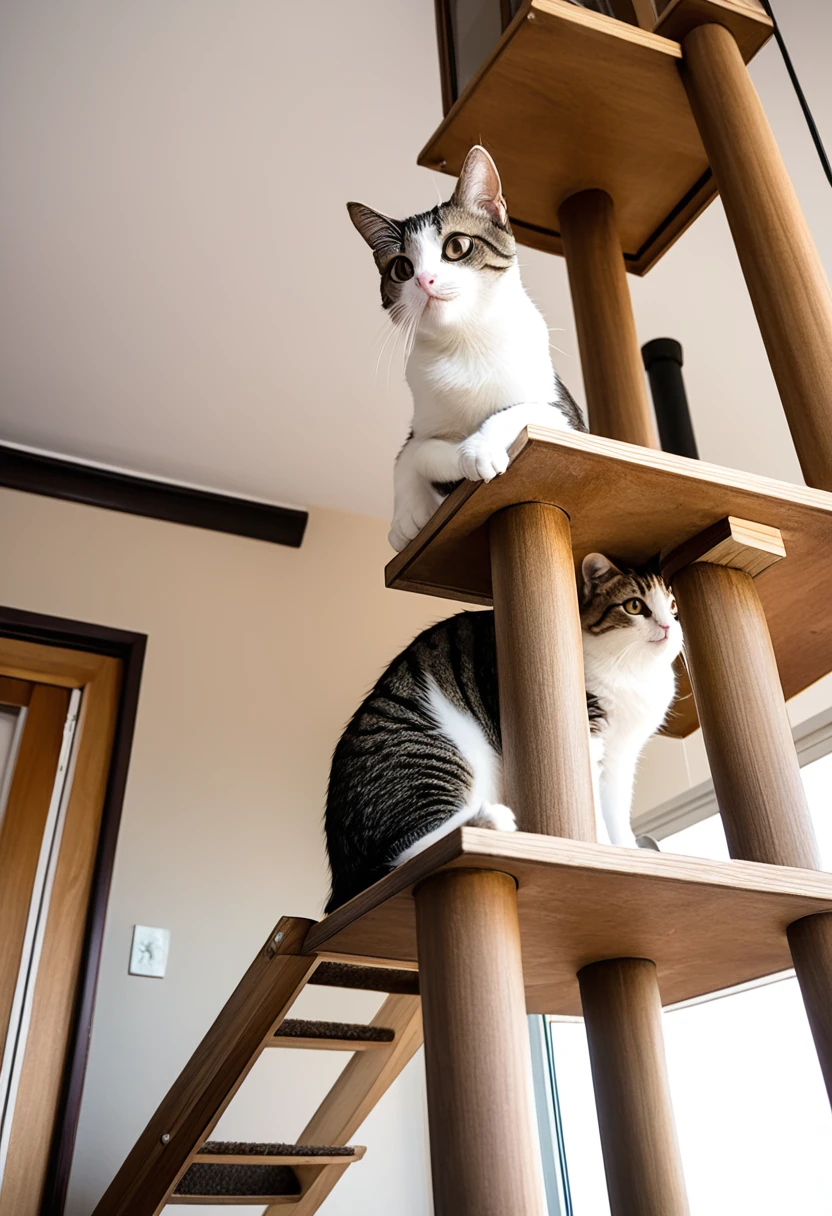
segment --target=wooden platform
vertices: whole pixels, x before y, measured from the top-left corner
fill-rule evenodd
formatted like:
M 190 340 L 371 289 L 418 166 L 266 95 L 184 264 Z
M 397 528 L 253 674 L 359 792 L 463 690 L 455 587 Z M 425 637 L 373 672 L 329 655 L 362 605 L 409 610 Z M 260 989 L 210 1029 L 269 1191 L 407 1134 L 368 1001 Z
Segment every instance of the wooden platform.
M 570 515 L 576 564 L 591 550 L 637 565 L 679 544 L 728 515 L 780 528 L 788 556 L 759 575 L 756 583 L 766 612 L 786 698 L 793 696 L 832 670 L 832 563 L 826 558 L 832 546 L 832 493 L 815 490 L 599 437 L 530 427 L 515 441 L 509 470 L 489 484 L 465 482 L 443 503 L 419 535 L 386 566 L 387 586 L 481 604 L 490 604 L 491 580 L 486 522 L 493 513 L 513 504 L 537 500 L 557 504 Z M 695 707 L 686 685 L 665 732 L 682 738 L 698 727 Z
M 645 957 L 656 962 L 663 1004 L 671 1004 L 781 971 L 792 966 L 785 930 L 792 921 L 832 908 L 832 874 L 737 861 L 719 862 L 572 841 L 526 833 L 511 834 L 463 827 L 398 869 L 310 929 L 303 949 L 337 951 L 340 955 L 412 960 L 416 958 L 415 914 L 412 887 L 425 876 L 446 867 L 495 869 L 513 874 L 517 880 L 527 1006 L 529 1013 L 581 1014 L 576 972 L 589 962 L 618 957 Z
M 563 199 L 585 188 L 603 188 L 613 197 L 627 269 L 643 275 L 715 196 L 716 189 L 679 74 L 681 50 L 677 42 L 560 0 L 526 0 L 492 53 L 454 105 L 418 157 L 421 164 L 457 176 L 469 147 L 480 142 L 494 155 L 503 183 L 513 229 L 520 243 L 554 253 L 562 253 L 557 214 Z

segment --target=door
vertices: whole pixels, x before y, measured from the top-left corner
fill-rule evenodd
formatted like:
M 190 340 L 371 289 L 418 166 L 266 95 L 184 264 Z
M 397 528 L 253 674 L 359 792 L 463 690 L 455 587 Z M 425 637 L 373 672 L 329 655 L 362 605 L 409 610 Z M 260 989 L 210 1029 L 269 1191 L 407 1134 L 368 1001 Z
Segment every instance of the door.
M 0 638 L 0 985 L 0 1216 L 39 1216 L 70 1045 L 87 920 L 119 700 L 121 662 L 102 655 Z

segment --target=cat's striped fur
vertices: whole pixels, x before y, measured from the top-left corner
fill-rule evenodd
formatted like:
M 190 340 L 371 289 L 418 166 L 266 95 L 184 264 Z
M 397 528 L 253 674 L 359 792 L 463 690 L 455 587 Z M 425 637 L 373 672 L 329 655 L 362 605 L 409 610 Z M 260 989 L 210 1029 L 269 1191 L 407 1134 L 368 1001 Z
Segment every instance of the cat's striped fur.
M 503 805 L 498 690 L 493 612 L 464 612 L 426 629 L 395 658 L 350 721 L 334 751 L 326 811 L 326 833 L 332 880 L 329 912 L 458 824 L 469 823 L 513 831 L 514 815 Z M 583 561 L 580 595 L 589 724 L 600 819 L 599 835 L 616 843 L 632 843 L 628 814 L 636 762 L 646 740 L 660 726 L 674 694 L 672 664 L 682 644 L 671 595 L 658 576 L 646 570 L 622 571 L 596 553 Z

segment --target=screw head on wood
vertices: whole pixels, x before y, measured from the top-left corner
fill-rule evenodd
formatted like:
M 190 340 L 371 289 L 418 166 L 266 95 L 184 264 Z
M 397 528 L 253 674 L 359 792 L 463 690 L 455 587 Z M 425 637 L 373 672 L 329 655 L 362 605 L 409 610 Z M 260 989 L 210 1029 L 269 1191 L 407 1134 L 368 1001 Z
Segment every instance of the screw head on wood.
M 266 947 L 265 952 L 267 958 L 272 958 L 276 956 L 278 948 L 284 937 L 283 931 L 278 931 Z
M 168 1143 L 171 1138 L 170 1133 L 164 1132 L 160 1137 L 160 1143 L 164 1145 Z

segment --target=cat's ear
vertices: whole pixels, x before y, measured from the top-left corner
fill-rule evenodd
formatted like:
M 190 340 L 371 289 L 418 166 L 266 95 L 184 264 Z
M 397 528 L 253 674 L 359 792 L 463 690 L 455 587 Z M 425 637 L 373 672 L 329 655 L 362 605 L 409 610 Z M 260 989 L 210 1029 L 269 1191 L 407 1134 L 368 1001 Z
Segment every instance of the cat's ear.
M 347 207 L 352 223 L 373 251 L 377 261 L 386 252 L 399 252 L 402 246 L 403 234 L 402 226 L 395 220 L 361 203 L 348 201 Z
M 469 210 L 485 212 L 497 226 L 505 228 L 508 223 L 508 218 L 506 202 L 503 196 L 500 178 L 494 161 L 483 147 L 477 145 L 471 148 L 467 155 L 451 200 L 459 206 Z
M 621 571 L 606 557 L 599 553 L 590 553 L 584 557 L 581 568 L 582 574 L 584 599 L 589 600 L 595 588 L 619 575 Z

